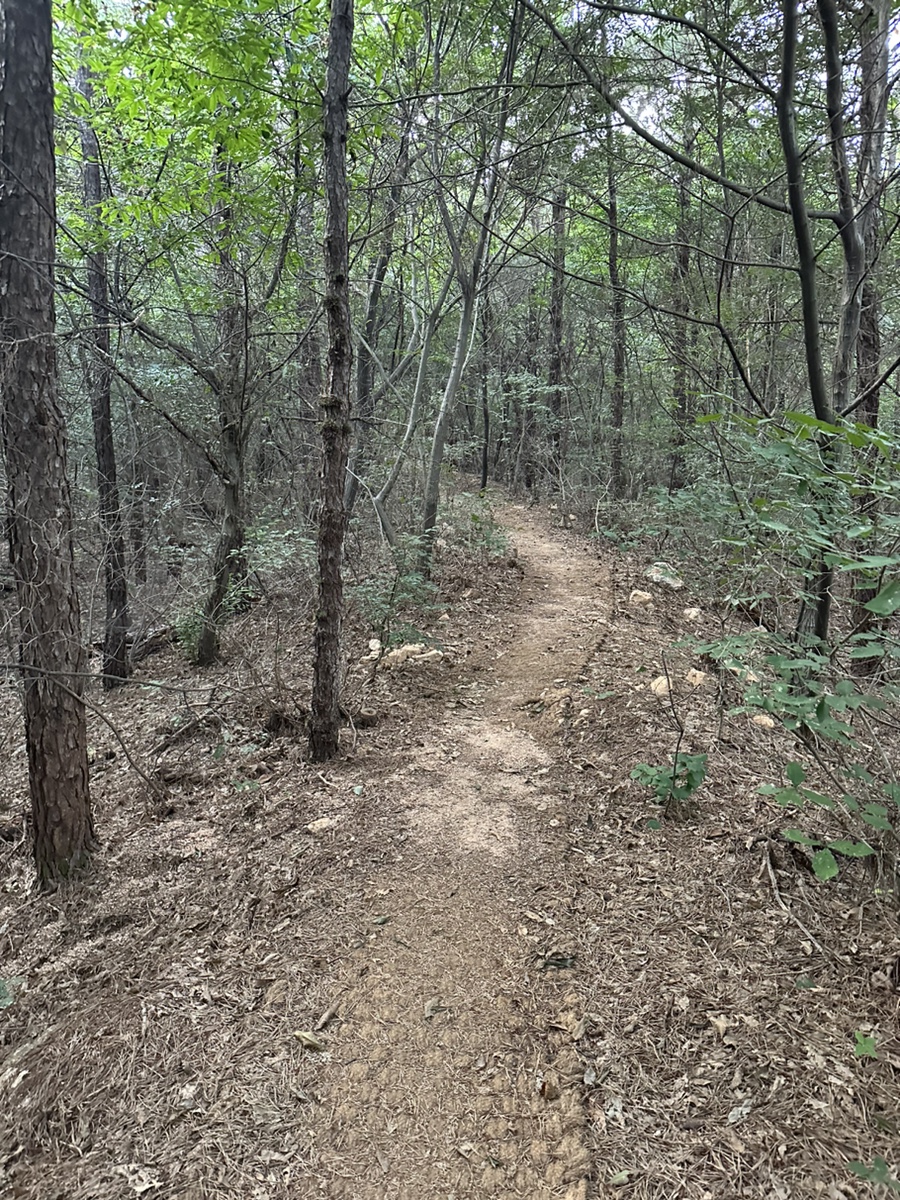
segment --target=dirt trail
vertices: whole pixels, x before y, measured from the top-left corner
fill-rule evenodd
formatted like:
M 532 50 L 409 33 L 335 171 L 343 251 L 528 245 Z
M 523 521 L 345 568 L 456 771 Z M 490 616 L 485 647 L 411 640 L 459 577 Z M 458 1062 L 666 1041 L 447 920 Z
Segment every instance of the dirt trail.
M 343 1023 L 334 1038 L 324 1101 L 332 1109 L 332 1140 L 317 1164 L 328 1196 L 350 1200 L 462 1200 L 466 1197 L 584 1197 L 589 1169 L 578 1061 L 571 1034 L 581 1015 L 567 965 L 566 946 L 549 941 L 537 949 L 522 911 L 542 879 L 552 879 L 559 848 L 553 738 L 535 739 L 536 712 L 551 722 L 597 641 L 597 618 L 608 603 L 599 567 L 583 550 L 564 556 L 536 530 L 523 509 L 502 513 L 524 573 L 520 604 L 502 645 L 468 666 L 457 693 L 465 698 L 445 725 L 424 729 L 406 764 L 387 782 L 407 797 L 408 838 L 401 863 L 370 881 L 369 899 L 385 920 L 355 954 L 340 1007 Z

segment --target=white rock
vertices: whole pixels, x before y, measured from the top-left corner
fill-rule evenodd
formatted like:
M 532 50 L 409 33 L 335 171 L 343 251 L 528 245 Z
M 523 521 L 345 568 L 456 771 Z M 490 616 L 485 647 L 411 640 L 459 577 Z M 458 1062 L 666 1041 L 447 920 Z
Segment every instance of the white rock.
M 701 615 L 701 609 L 698 607 L 691 607 L 683 610 L 683 616 L 685 620 L 694 622 L 699 619 Z
M 678 590 L 684 587 L 684 582 L 673 568 L 665 562 L 658 562 L 653 564 L 645 570 L 644 577 L 655 583 L 666 586 L 674 590 Z
M 444 657 L 443 653 L 440 649 L 434 648 L 412 658 L 411 661 L 417 664 L 426 664 L 441 661 Z
M 629 596 L 629 604 L 634 607 L 641 608 L 653 608 L 653 598 L 651 594 L 645 591 L 638 589 L 633 589 Z
M 306 830 L 312 834 L 319 834 L 336 827 L 338 824 L 338 819 L 327 817 L 323 817 L 313 821 L 306 826 Z

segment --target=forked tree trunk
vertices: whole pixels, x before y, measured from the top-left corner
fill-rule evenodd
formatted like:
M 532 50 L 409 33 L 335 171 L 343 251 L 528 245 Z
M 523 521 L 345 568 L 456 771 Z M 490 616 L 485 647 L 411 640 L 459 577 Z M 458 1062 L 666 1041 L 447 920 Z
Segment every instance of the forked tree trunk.
M 130 673 L 127 643 L 129 625 L 124 526 L 118 488 L 111 408 L 110 311 L 106 254 L 95 249 L 87 258 L 88 290 L 93 326 L 90 335 L 94 353 L 88 360 L 88 383 L 90 394 L 97 469 L 98 494 L 106 607 L 102 681 L 104 688 L 111 689 L 124 681 Z M 84 199 L 95 242 L 99 242 L 102 196 L 99 149 L 97 138 L 89 116 L 80 119 Z M 78 74 L 78 85 L 90 111 L 92 88 L 88 68 L 80 67 Z
M 475 280 L 461 279 L 462 304 L 451 368 L 443 394 L 433 436 L 426 484 L 421 559 L 423 574 L 429 571 L 439 505 L 440 485 L 443 456 L 450 422 L 468 353 L 475 307 Z
M 309 734 L 309 756 L 315 763 L 335 757 L 339 748 L 340 698 L 340 657 L 343 598 L 342 562 L 346 520 L 344 489 L 350 442 L 350 398 L 352 355 L 349 297 L 348 186 L 346 163 L 349 73 L 354 20 L 353 0 L 332 0 L 324 104 L 324 141 L 326 206 L 325 259 L 325 306 L 329 336 L 326 389 L 323 399 L 321 508 L 317 544 L 319 580 L 314 646 L 314 672 Z
M 58 399 L 53 268 L 55 249 L 55 174 L 50 0 L 0 0 L 0 63 L 4 72 L 0 103 L 0 360 L 2 436 L 8 483 L 8 529 L 20 611 L 25 726 L 34 830 L 34 850 L 39 884 L 48 888 L 87 865 L 94 842 L 88 778 L 86 719 L 83 698 L 85 660 L 75 582 L 70 495 L 66 475 L 66 434 Z

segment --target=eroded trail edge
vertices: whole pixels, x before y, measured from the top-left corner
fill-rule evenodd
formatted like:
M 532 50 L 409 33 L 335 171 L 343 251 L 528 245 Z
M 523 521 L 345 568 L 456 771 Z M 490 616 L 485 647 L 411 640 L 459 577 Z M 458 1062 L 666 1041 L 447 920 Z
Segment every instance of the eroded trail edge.
M 582 1013 L 569 948 L 552 913 L 564 910 L 568 899 L 554 890 L 555 866 L 561 852 L 558 724 L 579 674 L 592 651 L 607 601 L 603 571 L 584 550 L 564 552 L 536 530 L 522 509 L 502 514 L 524 571 L 519 604 L 500 638 L 461 668 L 446 721 L 425 726 L 385 786 L 405 801 L 398 807 L 403 848 L 399 860 L 370 879 L 366 897 L 373 909 L 372 927 L 353 954 L 341 986 L 340 1021 L 330 1041 L 331 1062 L 323 1067 L 323 1115 L 330 1114 L 330 1134 L 319 1145 L 318 1168 L 327 1196 L 356 1200 L 485 1197 L 585 1197 L 590 1179 L 577 1040 Z M 528 907 L 541 894 L 541 915 Z

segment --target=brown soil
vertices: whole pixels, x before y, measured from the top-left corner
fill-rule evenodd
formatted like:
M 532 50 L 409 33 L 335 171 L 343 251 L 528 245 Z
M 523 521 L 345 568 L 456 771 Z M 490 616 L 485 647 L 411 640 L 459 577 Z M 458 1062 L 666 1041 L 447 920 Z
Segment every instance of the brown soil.
M 441 662 L 352 676 L 352 696 L 380 715 L 373 730 L 348 731 L 346 757 L 323 771 L 306 764 L 288 732 L 267 742 L 259 729 L 308 668 L 298 649 L 263 667 L 283 617 L 258 610 L 234 634 L 232 663 L 198 679 L 174 656 L 146 668 L 166 689 L 109 699 L 105 712 L 169 788 L 163 805 L 135 790 L 134 775 L 106 725 L 95 734 L 97 823 L 107 840 L 93 881 L 50 898 L 28 896 L 25 846 L 0 847 L 7 875 L 0 898 L 0 972 L 17 998 L 0 1012 L 0 1189 L 17 1198 L 189 1197 L 356 1200 L 455 1200 L 608 1196 L 652 1198 L 857 1198 L 877 1194 L 848 1171 L 848 1161 L 900 1157 L 898 1002 L 884 974 L 900 948 L 892 915 L 877 903 L 862 868 L 824 888 L 769 839 L 783 818 L 755 789 L 801 752 L 785 736 L 729 714 L 729 683 L 671 643 L 685 633 L 684 598 L 655 587 L 653 610 L 628 605 L 638 567 L 518 506 L 499 509 L 518 556 L 457 584 L 449 621 L 433 626 L 447 653 Z M 636 762 L 664 763 L 682 727 L 685 749 L 710 754 L 710 774 L 693 813 L 652 830 L 653 805 L 628 777 Z M 856 1030 L 876 1036 L 877 1060 L 855 1056 Z M 667 673 L 673 695 L 659 698 L 648 684 Z

